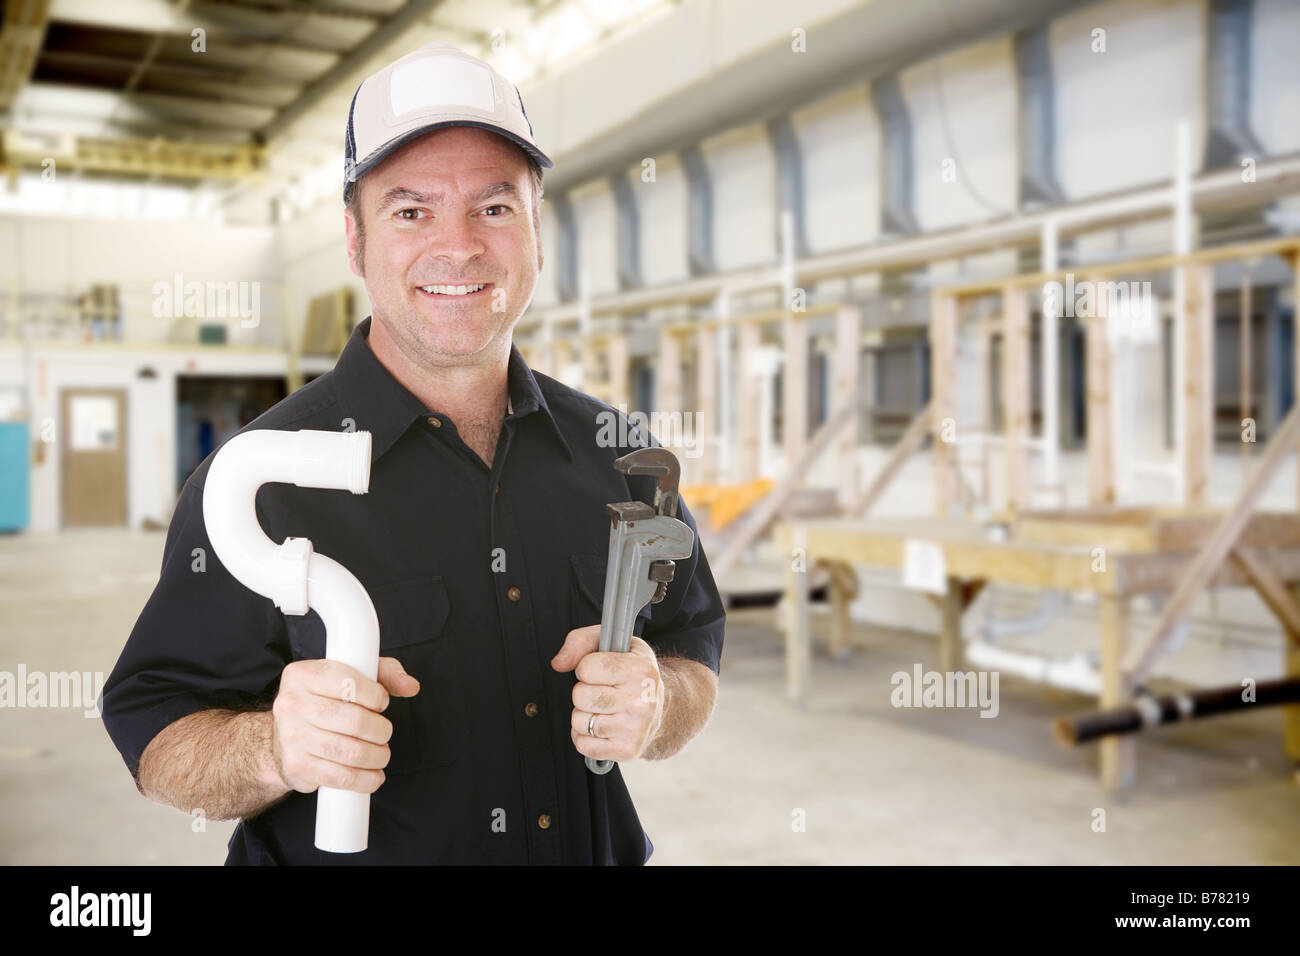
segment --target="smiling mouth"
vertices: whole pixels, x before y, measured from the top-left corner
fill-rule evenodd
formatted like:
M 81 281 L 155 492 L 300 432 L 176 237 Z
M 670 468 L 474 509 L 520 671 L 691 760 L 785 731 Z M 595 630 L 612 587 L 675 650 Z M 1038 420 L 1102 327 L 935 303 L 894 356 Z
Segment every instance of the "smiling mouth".
M 491 287 L 492 283 L 474 283 L 470 284 L 449 285 L 441 284 L 419 286 L 415 287 L 426 297 L 448 299 L 465 299 L 472 298 L 485 293 Z

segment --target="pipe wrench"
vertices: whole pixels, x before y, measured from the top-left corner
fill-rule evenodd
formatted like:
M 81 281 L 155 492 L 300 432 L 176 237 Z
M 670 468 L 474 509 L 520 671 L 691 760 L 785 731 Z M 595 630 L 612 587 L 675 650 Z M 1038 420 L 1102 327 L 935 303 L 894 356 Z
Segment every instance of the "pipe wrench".
M 599 647 L 600 651 L 628 652 L 636 616 L 646 604 L 662 602 L 675 571 L 674 559 L 690 558 L 694 547 L 694 534 L 691 527 L 677 518 L 680 470 L 676 457 L 663 447 L 639 449 L 616 460 L 613 467 L 627 475 L 651 475 L 657 478 L 653 507 L 641 501 L 613 503 L 605 505 L 611 524 Z M 595 775 L 607 774 L 615 761 L 586 757 L 586 765 Z

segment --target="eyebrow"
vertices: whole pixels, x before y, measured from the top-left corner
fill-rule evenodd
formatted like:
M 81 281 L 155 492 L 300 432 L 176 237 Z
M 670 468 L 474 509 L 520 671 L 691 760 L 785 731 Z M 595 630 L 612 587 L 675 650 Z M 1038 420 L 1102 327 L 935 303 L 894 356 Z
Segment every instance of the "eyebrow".
M 405 202 L 412 202 L 429 205 L 439 205 L 445 198 L 444 193 L 425 193 L 406 187 L 395 187 L 386 192 L 377 207 L 376 212 L 381 213 L 395 205 Z M 518 188 L 511 182 L 503 181 L 488 186 L 475 197 L 474 201 L 481 201 L 499 195 L 510 195 L 518 201 L 522 201 Z

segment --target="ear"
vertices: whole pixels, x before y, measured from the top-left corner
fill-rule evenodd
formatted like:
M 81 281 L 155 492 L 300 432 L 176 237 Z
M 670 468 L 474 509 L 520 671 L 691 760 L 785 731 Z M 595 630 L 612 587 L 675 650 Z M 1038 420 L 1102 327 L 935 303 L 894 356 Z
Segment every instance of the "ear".
M 347 240 L 347 252 L 350 271 L 359 277 L 364 277 L 363 266 L 360 256 L 360 229 L 350 210 L 345 210 L 345 228 Z

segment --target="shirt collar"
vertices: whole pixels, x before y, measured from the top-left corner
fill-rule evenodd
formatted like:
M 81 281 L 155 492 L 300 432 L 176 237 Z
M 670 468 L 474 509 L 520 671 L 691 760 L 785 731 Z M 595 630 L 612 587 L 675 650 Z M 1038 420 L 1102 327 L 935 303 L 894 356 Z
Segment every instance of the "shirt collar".
M 428 417 L 432 413 L 422 401 L 405 388 L 377 358 L 367 342 L 372 317 L 367 317 L 355 327 L 332 372 L 343 415 L 352 420 L 354 429 L 371 431 L 372 440 L 372 461 L 377 460 L 397 441 L 415 419 Z M 507 420 L 517 420 L 538 411 L 549 422 L 550 430 L 571 462 L 572 451 L 550 409 L 534 375 L 516 346 L 512 342 L 508 368 L 508 401 Z

